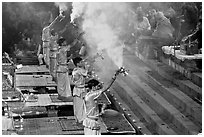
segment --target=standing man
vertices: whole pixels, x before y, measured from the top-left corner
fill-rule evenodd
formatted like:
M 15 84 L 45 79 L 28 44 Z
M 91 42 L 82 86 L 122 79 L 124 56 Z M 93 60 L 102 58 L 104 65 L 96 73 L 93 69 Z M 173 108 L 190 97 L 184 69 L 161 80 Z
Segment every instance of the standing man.
M 73 71 L 72 74 L 72 81 L 74 85 L 73 94 L 73 100 L 74 114 L 76 121 L 76 123 L 82 123 L 85 115 L 85 109 L 83 103 L 83 97 L 84 97 L 86 93 L 85 84 L 85 78 L 87 77 L 88 73 L 88 72 L 85 68 L 85 66 L 82 60 L 82 58 L 78 57 L 77 57 L 73 59 L 73 62 L 76 67 Z
M 42 34 L 43 48 L 43 54 L 45 63 L 48 68 L 49 66 L 50 61 L 49 57 L 50 47 L 50 43 L 51 31 L 55 24 L 63 18 L 64 16 L 60 14 L 60 15 L 56 17 L 54 21 L 49 25 L 43 28 Z
M 58 98 L 61 100 L 67 101 L 71 101 L 72 99 L 70 84 L 69 71 L 69 69 L 67 63 L 67 51 L 71 50 L 70 49 L 70 45 L 67 45 L 67 43 L 65 39 L 64 38 L 60 38 L 58 41 L 59 47 L 59 51 L 57 55 L 57 84 Z
M 56 79 L 57 75 L 56 77 L 57 62 L 57 60 L 58 46 L 57 41 L 59 36 L 58 35 L 54 30 L 51 31 L 50 44 L 50 57 L 49 55 L 50 59 L 50 68 L 49 66 L 50 73 L 53 78 L 54 81 L 56 81 L 57 77 Z
M 108 87 L 102 88 L 102 87 L 99 81 L 94 79 L 89 80 L 87 84 L 87 89 L 88 87 L 87 93 L 84 99 L 84 103 L 85 107 L 86 116 L 83 122 L 84 128 L 84 134 L 87 135 L 101 135 L 100 125 L 98 121 L 99 121 L 99 117 L 101 114 L 100 115 L 98 105 L 96 101 L 96 100 L 101 94 L 109 89 L 116 79 L 117 75 L 121 72 L 117 71 L 113 77 L 110 82 L 107 86 Z M 102 112 L 103 114 L 103 111 Z

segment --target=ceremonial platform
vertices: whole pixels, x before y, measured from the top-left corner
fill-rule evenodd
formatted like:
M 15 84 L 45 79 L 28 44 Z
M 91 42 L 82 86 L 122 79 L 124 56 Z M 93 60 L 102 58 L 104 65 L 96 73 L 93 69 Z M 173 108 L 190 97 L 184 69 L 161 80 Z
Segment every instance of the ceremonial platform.
M 45 66 L 26 66 L 20 66 L 15 72 L 15 86 L 16 86 L 15 90 L 9 91 L 4 91 L 3 98 L 4 103 L 5 113 L 7 113 L 7 107 L 11 112 L 9 115 L 13 121 L 13 131 L 8 131 L 4 130 L 2 134 L 34 135 L 80 135 L 84 134 L 82 125 L 75 125 L 75 120 L 73 114 L 73 100 L 65 101 L 58 99 L 58 95 L 55 89 L 51 89 L 56 86 L 56 85 Z M 101 117 L 100 119 L 102 134 L 136 134 L 136 132 L 124 115 L 119 112 L 117 117 Z M 99 106 L 102 106 L 102 104 L 109 104 L 109 108 L 111 106 L 111 102 L 108 98 L 106 94 L 102 94 L 98 100 Z M 40 93 L 40 88 L 48 88 L 44 93 Z M 55 93 L 50 93 L 49 89 L 55 90 Z
M 56 88 L 57 85 L 55 81 L 53 81 L 53 79 L 51 75 L 49 73 L 49 69 L 44 65 L 39 66 L 37 65 L 28 65 L 22 66 L 24 65 L 19 65 L 16 70 L 15 73 L 15 84 L 16 88 L 18 88 L 22 90 L 35 91 L 32 89 L 40 87 L 42 88 L 51 87 Z
M 49 71 L 46 67 L 45 65 L 37 66 L 39 65 L 24 65 L 26 66 L 22 65 L 19 65 L 19 69 L 17 66 L 17 70 L 14 72 L 18 75 L 21 74 L 25 75 L 26 74 L 48 74 L 49 76 Z

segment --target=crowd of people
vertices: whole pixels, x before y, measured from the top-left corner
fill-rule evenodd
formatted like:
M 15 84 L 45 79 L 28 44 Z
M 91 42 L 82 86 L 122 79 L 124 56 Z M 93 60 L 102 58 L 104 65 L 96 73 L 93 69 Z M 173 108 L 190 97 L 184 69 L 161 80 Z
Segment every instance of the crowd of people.
M 177 13 L 172 7 L 170 7 L 164 11 L 158 11 L 155 9 L 151 9 L 147 14 L 143 11 L 142 7 L 138 7 L 136 11 L 132 13 L 135 15 L 135 21 L 133 22 L 132 23 L 134 27 L 133 32 L 131 37 L 133 38 L 132 43 L 130 43 L 130 39 L 127 39 L 127 41 L 125 41 L 126 45 L 132 45 L 132 47 L 137 49 L 140 52 L 138 53 L 149 52 L 146 56 L 150 56 L 155 57 L 154 53 L 152 52 L 154 48 L 160 55 L 161 51 L 161 47 L 165 45 L 166 46 L 170 45 L 168 46 L 178 45 L 189 42 L 188 40 L 193 41 L 197 40 L 198 46 L 198 51 L 203 48 L 202 47 L 202 30 L 201 26 L 202 22 L 202 11 L 199 11 L 197 7 L 195 5 L 186 3 L 181 8 L 182 12 L 181 13 Z M 148 51 L 146 51 L 146 48 L 148 48 Z

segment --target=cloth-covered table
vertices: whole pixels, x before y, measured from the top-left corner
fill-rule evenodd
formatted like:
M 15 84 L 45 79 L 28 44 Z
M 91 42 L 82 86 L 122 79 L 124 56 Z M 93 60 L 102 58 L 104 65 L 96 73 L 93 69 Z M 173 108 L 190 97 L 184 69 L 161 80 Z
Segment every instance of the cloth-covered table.
M 186 55 L 181 52 L 179 51 L 181 50 L 175 50 L 175 56 L 174 53 L 174 46 L 163 46 L 162 49 L 164 53 L 169 55 L 169 54 L 173 55 L 180 60 L 184 61 L 184 60 L 188 59 L 186 60 L 202 59 L 202 54 L 187 55 Z

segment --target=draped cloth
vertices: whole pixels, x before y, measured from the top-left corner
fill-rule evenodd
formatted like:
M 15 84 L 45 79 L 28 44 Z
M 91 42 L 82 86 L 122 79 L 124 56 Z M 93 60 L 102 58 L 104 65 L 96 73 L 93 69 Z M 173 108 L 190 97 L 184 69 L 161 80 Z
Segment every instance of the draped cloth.
M 73 94 L 73 99 L 74 115 L 75 117 L 77 122 L 81 123 L 83 120 L 85 116 L 85 110 L 83 102 L 83 98 L 86 93 L 85 84 L 85 76 L 87 76 L 87 73 L 88 71 L 82 68 L 78 68 L 78 67 L 74 69 L 72 73 L 72 81 L 75 86 L 74 85 Z
M 67 64 L 67 51 L 69 48 L 65 46 L 66 47 L 62 47 L 59 49 L 57 61 L 58 62 L 57 73 L 57 89 L 59 96 L 67 98 L 67 97 L 71 97 L 71 90 L 70 85 L 69 70 Z
M 49 62 L 50 58 L 49 60 L 50 45 L 50 34 L 51 36 L 50 31 L 50 27 L 48 26 L 44 28 L 42 32 L 42 36 L 43 46 L 43 52 L 44 60 L 47 66 L 48 65 L 49 67 Z
M 57 42 L 58 36 L 51 36 L 50 41 L 50 66 L 49 71 L 50 69 L 50 73 L 54 79 L 56 79 L 56 75 L 57 63 L 57 56 L 56 58 L 58 50 L 58 46 Z

